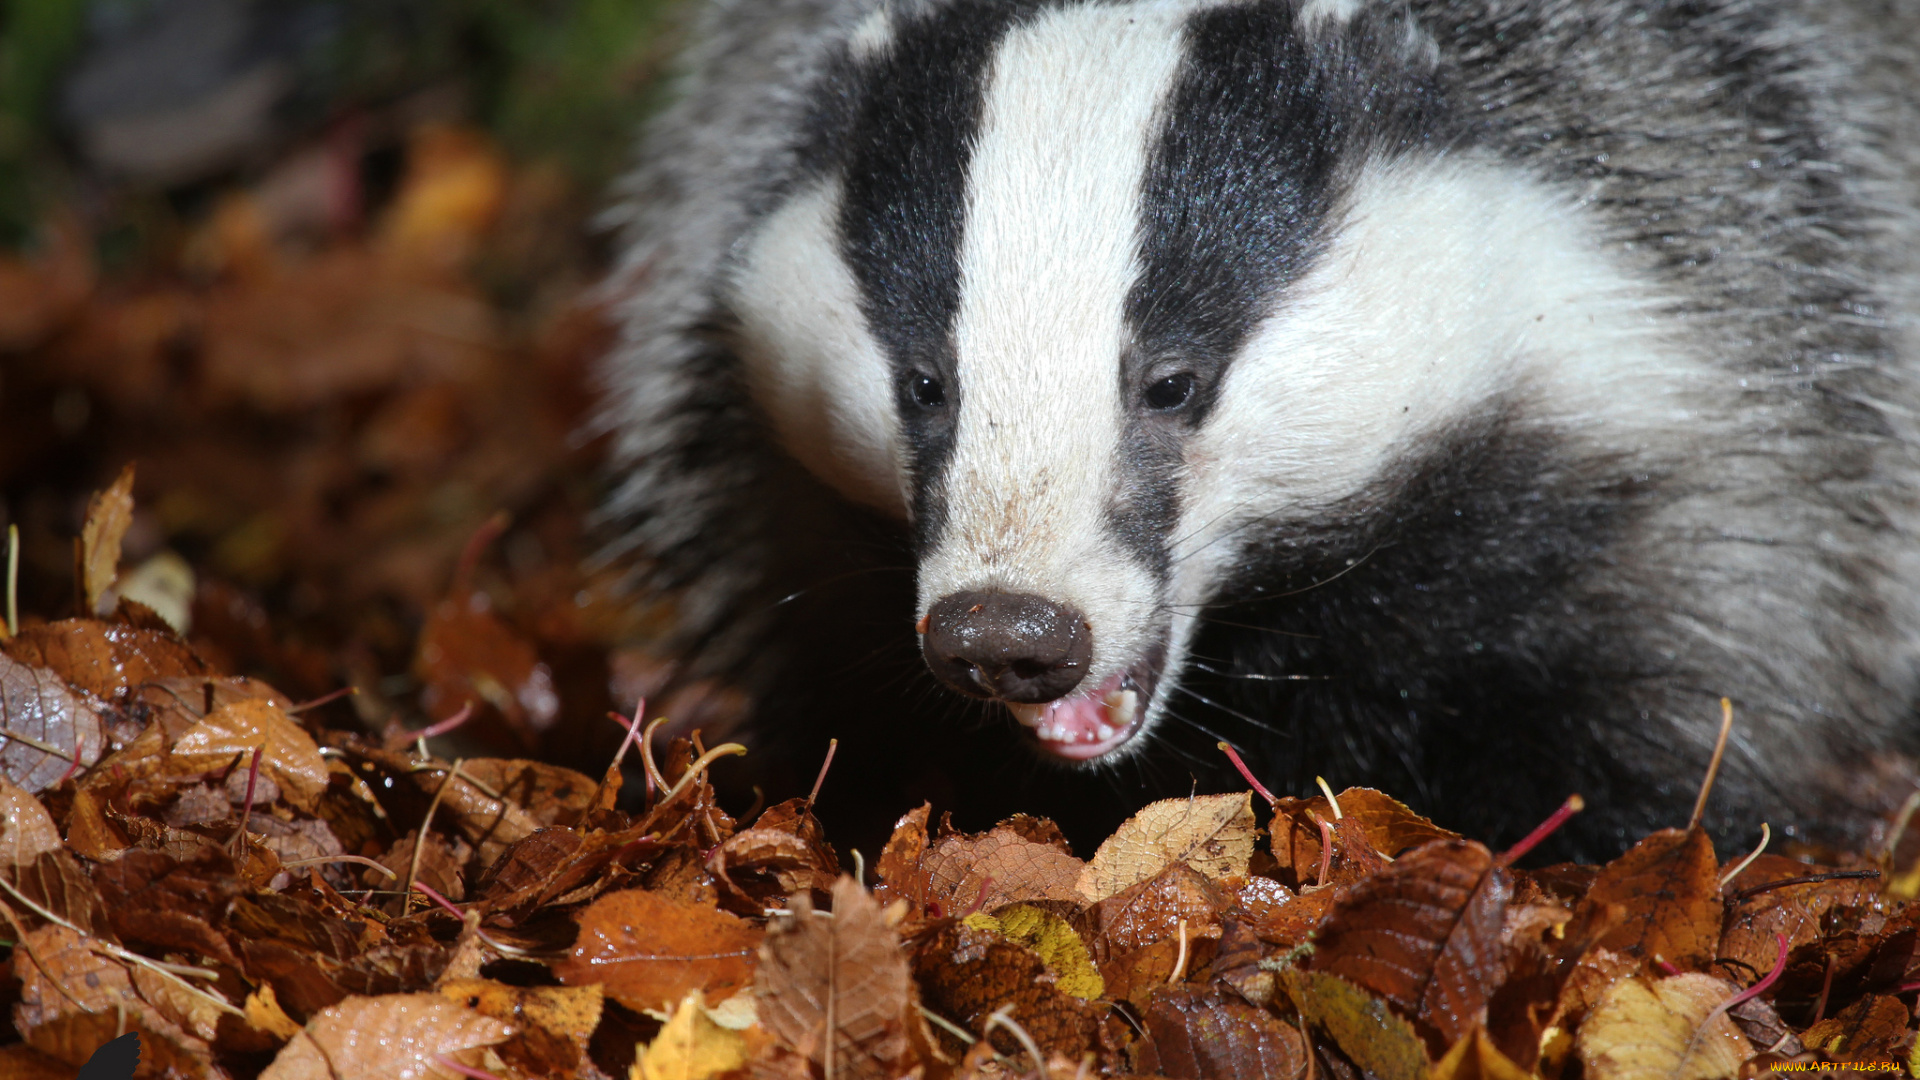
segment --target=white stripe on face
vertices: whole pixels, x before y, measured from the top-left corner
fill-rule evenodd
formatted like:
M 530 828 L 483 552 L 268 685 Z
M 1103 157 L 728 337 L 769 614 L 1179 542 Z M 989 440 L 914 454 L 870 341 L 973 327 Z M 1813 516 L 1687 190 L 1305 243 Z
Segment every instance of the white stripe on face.
M 903 518 L 907 511 L 899 421 L 894 404 L 890 363 L 872 336 L 861 312 L 858 286 L 839 252 L 835 222 L 840 200 L 838 183 L 828 182 L 798 193 L 771 215 L 748 240 L 729 282 L 731 307 L 741 318 L 741 355 L 751 394 L 767 413 L 782 444 L 811 471 L 850 498 Z
M 1031 593 L 1079 608 L 1093 627 L 1094 654 L 1086 687 L 1139 659 L 1157 598 L 1158 583 L 1110 537 L 1104 518 L 1114 493 L 1116 448 L 1126 419 L 1118 374 L 1127 331 L 1122 307 L 1139 270 L 1137 244 L 1141 179 L 1160 105 L 1170 90 L 1182 56 L 1181 21 L 1194 7 L 1183 2 L 1050 9 L 1009 33 L 995 54 L 970 168 L 955 335 L 960 406 L 954 449 L 944 478 L 945 528 L 920 563 L 920 609 L 957 590 L 991 588 Z

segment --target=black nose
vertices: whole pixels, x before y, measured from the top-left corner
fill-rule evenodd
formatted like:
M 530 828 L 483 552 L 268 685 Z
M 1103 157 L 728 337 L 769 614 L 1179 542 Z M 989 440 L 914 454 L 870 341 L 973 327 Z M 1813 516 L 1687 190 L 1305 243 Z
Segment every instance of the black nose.
M 1068 693 L 1082 681 L 1091 657 L 1091 631 L 1080 612 L 1031 594 L 967 591 L 946 596 L 931 606 L 924 623 L 923 653 L 932 671 L 949 686 L 971 696 L 1025 703 L 1049 702 Z

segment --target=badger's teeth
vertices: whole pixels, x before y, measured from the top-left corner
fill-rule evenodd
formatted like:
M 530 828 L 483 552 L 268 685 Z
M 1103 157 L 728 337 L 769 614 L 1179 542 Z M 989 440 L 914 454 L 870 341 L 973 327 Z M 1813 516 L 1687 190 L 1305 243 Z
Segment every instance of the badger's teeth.
M 1021 724 L 1033 728 L 1037 728 L 1041 717 L 1046 710 L 1046 706 L 1042 704 L 1009 703 L 1006 705 Z
M 1133 724 L 1138 708 L 1138 693 L 1131 689 L 1120 689 L 1109 693 L 1103 699 L 1106 709 L 1106 722 L 1112 732 L 1116 732 L 1129 729 Z

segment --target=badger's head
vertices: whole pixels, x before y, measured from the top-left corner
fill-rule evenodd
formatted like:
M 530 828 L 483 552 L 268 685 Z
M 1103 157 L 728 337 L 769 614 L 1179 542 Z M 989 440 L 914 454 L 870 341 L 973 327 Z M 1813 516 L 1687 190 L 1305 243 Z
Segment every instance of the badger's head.
M 1562 197 L 1462 150 L 1430 44 L 1402 18 L 1344 4 L 1186 0 L 1039 4 L 966 1 L 877 12 L 851 34 L 843 59 L 815 90 L 817 125 L 800 148 L 798 173 L 733 253 L 724 294 L 753 396 L 789 452 L 847 496 L 911 521 L 919 549 L 917 626 L 928 666 L 953 691 L 1003 702 L 1048 753 L 1082 761 L 1121 753 L 1173 709 L 1199 611 L 1245 574 L 1249 541 L 1355 504 L 1408 446 L 1516 393 L 1574 417 L 1621 411 L 1610 396 L 1633 363 L 1560 381 L 1541 373 L 1597 336 L 1630 334 L 1635 316 Z

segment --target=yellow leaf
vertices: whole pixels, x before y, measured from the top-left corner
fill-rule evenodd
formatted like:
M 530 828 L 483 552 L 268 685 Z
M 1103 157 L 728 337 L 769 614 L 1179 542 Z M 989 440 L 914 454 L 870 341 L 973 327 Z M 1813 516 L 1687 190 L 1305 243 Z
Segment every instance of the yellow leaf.
M 650 1045 L 643 1051 L 630 1070 L 630 1080 L 703 1080 L 741 1067 L 747 1062 L 746 1039 L 738 1032 L 729 1030 L 710 1020 L 702 1006 L 702 995 L 696 990 L 683 998 L 673 1014 Z
M 244 1004 L 244 1011 L 250 1025 L 279 1039 L 290 1039 L 302 1030 L 301 1026 L 285 1013 L 278 1003 L 272 984 L 263 982 L 259 988 L 248 996 Z
M 994 932 L 1037 953 L 1051 972 L 1058 977 L 1057 987 L 1064 992 L 1086 1000 L 1098 998 L 1105 992 L 1105 983 L 1092 961 L 1084 941 L 1065 919 L 1038 907 L 1022 904 L 1006 908 L 992 915 L 977 913 L 964 919 L 963 923 L 972 928 Z
M 1363 1070 L 1383 1080 L 1425 1080 L 1431 1073 L 1425 1044 L 1408 1021 L 1391 1011 L 1385 1002 L 1335 975 L 1289 967 L 1279 974 L 1301 1015 L 1323 1031 Z
M 1534 1074 L 1511 1060 L 1495 1046 L 1483 1028 L 1476 1028 L 1471 1035 L 1461 1038 L 1433 1068 L 1431 1080 L 1532 1080 Z
M 1581 1026 L 1576 1045 L 1590 1080 L 1716 1080 L 1738 1076 L 1742 1063 L 1755 1052 L 1750 1042 L 1726 1014 L 1716 1008 L 1736 992 L 1734 985 L 1700 973 L 1685 973 L 1649 983 L 1641 979 L 1627 979 L 1613 985 Z

